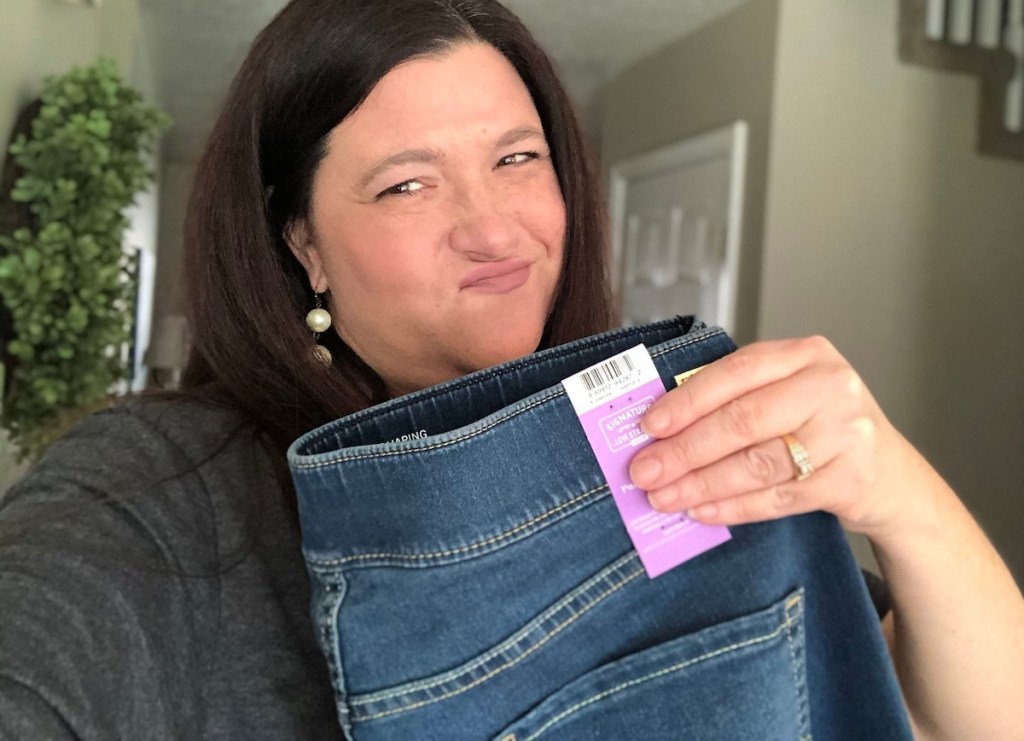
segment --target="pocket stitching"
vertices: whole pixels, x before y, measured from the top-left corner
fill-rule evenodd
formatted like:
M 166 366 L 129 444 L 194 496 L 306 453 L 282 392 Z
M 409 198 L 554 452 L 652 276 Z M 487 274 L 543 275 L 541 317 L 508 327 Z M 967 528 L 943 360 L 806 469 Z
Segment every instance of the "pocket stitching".
M 787 643 L 790 643 L 789 634 L 794 618 L 787 611 L 785 621 L 770 633 L 726 646 L 641 677 L 620 684 L 577 703 L 558 714 L 524 739 L 524 741 L 532 741 L 566 718 L 593 703 L 634 686 L 681 670 L 698 663 L 747 647 L 770 641 L 779 637 L 783 632 L 787 632 Z M 788 605 L 802 600 L 799 594 Z
M 365 722 L 379 719 L 418 709 L 459 695 L 489 680 L 495 676 L 517 665 L 537 651 L 607 598 L 630 584 L 645 572 L 641 567 L 632 573 L 623 574 L 621 582 L 595 596 L 592 601 L 570 616 L 551 631 L 546 633 L 534 644 L 517 656 L 496 667 L 483 676 L 475 679 L 463 686 L 411 704 L 366 715 L 359 715 L 355 708 L 374 702 L 381 702 L 404 694 L 426 690 L 441 683 L 458 680 L 444 676 L 424 687 L 417 687 L 388 691 L 388 695 L 378 695 L 365 700 L 366 696 L 350 698 L 350 703 L 353 708 L 353 722 Z M 610 569 L 616 570 L 638 559 L 634 551 L 624 559 L 625 563 L 616 562 Z M 514 644 L 514 637 L 503 641 L 501 645 Z M 608 574 L 602 574 L 588 581 L 607 578 Z M 564 599 L 555 605 L 555 610 L 560 609 Z M 476 668 L 483 657 L 479 657 L 474 663 Z M 544 622 L 542 617 L 530 622 Z M 465 674 L 467 670 L 459 669 L 458 674 Z
M 346 740 L 352 738 L 352 723 L 350 710 L 347 701 L 347 694 L 344 684 L 344 672 L 341 660 L 337 629 L 337 616 L 347 592 L 347 583 L 343 574 L 337 574 L 333 580 L 324 585 L 327 592 L 337 594 L 333 599 L 325 599 L 320 609 L 320 620 L 324 652 L 330 675 L 340 727 Z
M 808 725 L 806 701 L 806 691 L 801 694 L 801 686 L 805 683 L 801 682 L 795 644 L 794 646 L 795 636 L 791 629 L 796 619 L 801 615 L 803 608 L 802 591 L 788 600 L 785 606 L 787 642 L 790 653 L 794 695 L 796 702 L 797 724 L 802 734 L 801 741 L 808 741 L 811 737 L 809 733 L 803 733 L 809 730 Z

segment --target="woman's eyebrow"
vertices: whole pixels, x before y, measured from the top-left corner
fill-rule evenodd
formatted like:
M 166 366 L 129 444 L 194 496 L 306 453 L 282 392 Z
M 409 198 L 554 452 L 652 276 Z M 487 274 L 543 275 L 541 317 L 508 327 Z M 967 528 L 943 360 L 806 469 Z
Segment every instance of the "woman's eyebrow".
M 359 188 L 365 188 L 376 178 L 388 169 L 408 164 L 429 164 L 444 158 L 443 154 L 435 150 L 424 148 L 403 151 L 389 156 L 372 166 L 359 182 Z M 524 140 L 532 138 L 544 139 L 544 133 L 538 128 L 531 126 L 521 126 L 510 130 L 501 136 L 495 144 L 496 149 L 511 146 Z
M 386 170 L 406 164 L 428 164 L 442 159 L 443 155 L 439 152 L 429 149 L 414 149 L 403 151 L 387 157 L 373 166 L 360 181 L 359 188 L 365 188 L 378 176 Z
M 545 136 L 542 130 L 532 126 L 522 126 L 513 129 L 504 134 L 496 143 L 496 148 L 500 148 L 513 145 L 521 141 L 534 137 L 544 139 Z

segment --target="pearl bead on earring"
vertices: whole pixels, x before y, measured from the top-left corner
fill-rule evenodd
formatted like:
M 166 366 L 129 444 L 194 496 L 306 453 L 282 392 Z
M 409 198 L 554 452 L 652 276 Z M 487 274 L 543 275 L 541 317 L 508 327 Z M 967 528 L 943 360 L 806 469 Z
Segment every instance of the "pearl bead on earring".
M 313 341 L 317 342 L 321 333 L 325 332 L 331 327 L 332 319 L 329 313 L 322 308 L 319 294 L 314 293 L 315 301 L 315 308 L 308 312 L 305 319 L 307 326 L 313 333 Z M 329 350 L 323 345 L 315 344 L 311 351 L 311 358 L 329 367 L 332 362 L 332 356 Z
M 316 333 L 322 333 L 327 331 L 330 327 L 332 323 L 332 319 L 329 313 L 325 310 L 321 308 L 313 308 L 306 316 L 306 323 L 310 330 Z

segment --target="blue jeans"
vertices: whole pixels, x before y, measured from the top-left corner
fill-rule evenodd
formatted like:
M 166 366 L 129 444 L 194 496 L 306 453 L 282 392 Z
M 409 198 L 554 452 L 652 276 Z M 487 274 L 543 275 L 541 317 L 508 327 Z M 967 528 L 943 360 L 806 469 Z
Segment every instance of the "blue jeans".
M 651 581 L 636 556 L 579 422 L 560 384 L 561 379 L 643 341 L 669 389 L 675 374 L 713 361 L 736 349 L 728 335 L 688 317 L 607 333 L 541 352 L 394 400 L 329 424 L 297 440 L 288 453 L 300 508 L 304 551 L 313 584 L 313 618 L 332 675 L 340 721 L 349 738 L 360 739 L 780 739 L 908 739 L 912 737 L 876 614 L 836 519 L 820 513 L 732 529 L 733 539 Z

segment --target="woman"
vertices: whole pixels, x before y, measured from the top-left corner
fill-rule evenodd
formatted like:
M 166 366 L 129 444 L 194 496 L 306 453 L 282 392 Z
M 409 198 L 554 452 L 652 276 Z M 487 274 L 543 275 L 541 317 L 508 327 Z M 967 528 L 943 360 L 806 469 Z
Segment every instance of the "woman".
M 339 736 L 328 680 L 306 611 L 309 597 L 283 450 L 298 435 L 342 415 L 406 392 L 603 330 L 608 326 L 599 195 L 570 106 L 545 57 L 519 23 L 493 0 L 294 0 L 257 39 L 236 80 L 199 168 L 186 228 L 194 346 L 180 399 L 137 400 L 89 419 L 59 443 L 12 493 L 0 515 L 0 737 L 171 737 L 324 738 Z M 644 425 L 658 440 L 633 461 L 632 476 L 660 509 L 688 509 L 705 522 L 735 524 L 823 508 L 872 540 L 891 590 L 893 608 L 884 623 L 912 720 L 921 737 L 1011 738 L 1024 726 L 1017 695 L 1024 684 L 1024 603 L 1004 565 L 948 487 L 886 420 L 854 371 L 825 340 L 813 339 L 754 344 L 712 365 L 651 408 Z M 797 482 L 783 434 L 802 442 L 817 471 Z M 334 326 L 306 328 L 302 319 L 317 305 L 329 310 Z

